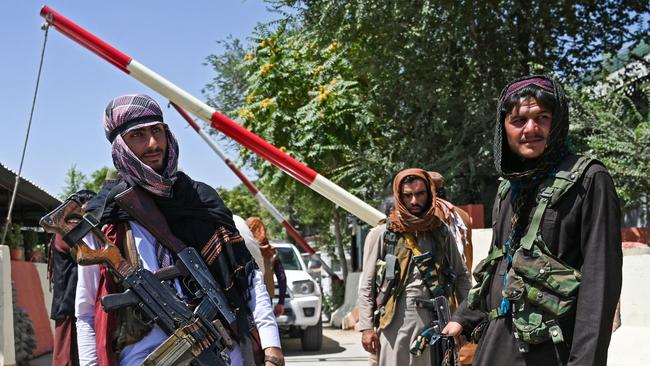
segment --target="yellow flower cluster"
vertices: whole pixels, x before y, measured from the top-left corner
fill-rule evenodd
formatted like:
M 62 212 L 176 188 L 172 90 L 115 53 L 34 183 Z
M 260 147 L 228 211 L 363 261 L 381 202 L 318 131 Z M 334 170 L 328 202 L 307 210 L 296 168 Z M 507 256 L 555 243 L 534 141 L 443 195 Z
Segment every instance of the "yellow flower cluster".
M 332 53 L 339 49 L 340 48 L 340 44 L 338 42 L 334 41 L 328 46 L 327 51 L 327 52 Z
M 244 57 L 244 61 L 250 61 L 255 59 L 255 55 L 251 54 L 246 54 Z
M 247 104 L 251 104 L 253 103 L 255 99 L 255 95 L 253 94 L 251 94 L 247 96 L 246 100 Z
M 239 117 L 243 119 L 250 119 L 254 118 L 254 114 L 248 109 L 244 108 L 239 111 Z
M 269 63 L 265 63 L 261 68 L 261 74 L 262 76 L 266 76 L 269 72 L 273 66 L 273 64 Z
M 272 103 L 273 102 L 272 99 L 268 98 L 266 98 L 261 101 L 261 106 L 263 109 L 267 109 Z
M 319 92 L 318 99 L 320 103 L 322 103 L 326 101 L 330 93 L 328 89 L 324 86 L 323 85 L 319 86 Z

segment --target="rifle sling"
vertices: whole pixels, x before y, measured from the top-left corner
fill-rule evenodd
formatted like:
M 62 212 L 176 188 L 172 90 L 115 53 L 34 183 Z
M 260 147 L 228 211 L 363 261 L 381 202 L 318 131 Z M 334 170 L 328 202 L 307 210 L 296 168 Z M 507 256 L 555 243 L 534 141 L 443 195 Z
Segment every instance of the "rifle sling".
M 126 190 L 127 186 L 125 182 L 121 182 L 113 187 L 106 197 L 101 202 L 97 209 L 84 214 L 78 224 L 65 235 L 63 236 L 63 240 L 71 247 L 72 247 L 82 240 L 92 229 L 98 227 L 100 224 L 101 217 L 103 216 L 107 203 L 113 199 L 117 195 Z
M 182 241 L 171 232 L 166 219 L 152 198 L 140 187 L 134 186 L 116 195 L 115 199 L 119 206 L 149 231 L 159 243 L 176 255 L 187 247 Z

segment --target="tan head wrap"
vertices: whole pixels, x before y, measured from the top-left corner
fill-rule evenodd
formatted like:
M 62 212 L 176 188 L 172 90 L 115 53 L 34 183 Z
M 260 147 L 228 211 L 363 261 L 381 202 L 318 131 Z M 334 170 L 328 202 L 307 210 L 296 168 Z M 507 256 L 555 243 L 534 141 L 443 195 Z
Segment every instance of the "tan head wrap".
M 427 171 L 417 168 L 412 168 L 401 171 L 397 174 L 393 181 L 393 191 L 395 206 L 391 211 L 390 216 L 391 229 L 396 232 L 420 232 L 432 229 L 436 224 L 440 214 L 436 204 L 436 199 L 435 184 Z M 410 213 L 401 200 L 401 189 L 402 181 L 408 176 L 415 176 L 423 180 L 429 193 L 429 207 L 426 213 L 419 217 Z
M 246 221 L 246 223 L 250 229 L 253 234 L 254 238 L 258 241 L 260 249 L 264 258 L 272 259 L 277 251 L 274 247 L 269 244 L 266 227 L 262 221 L 259 217 L 249 217 Z

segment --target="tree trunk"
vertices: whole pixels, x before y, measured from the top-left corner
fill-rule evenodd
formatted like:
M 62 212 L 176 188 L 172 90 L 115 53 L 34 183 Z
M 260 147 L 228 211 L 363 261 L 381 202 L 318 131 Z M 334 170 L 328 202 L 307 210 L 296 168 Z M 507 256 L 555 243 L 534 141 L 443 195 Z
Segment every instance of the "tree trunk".
M 334 217 L 334 226 L 335 236 L 336 242 L 337 254 L 339 258 L 342 271 L 343 282 L 347 280 L 348 268 L 347 259 L 346 259 L 344 246 L 342 241 L 341 224 L 341 216 L 339 210 L 335 209 L 333 217 Z

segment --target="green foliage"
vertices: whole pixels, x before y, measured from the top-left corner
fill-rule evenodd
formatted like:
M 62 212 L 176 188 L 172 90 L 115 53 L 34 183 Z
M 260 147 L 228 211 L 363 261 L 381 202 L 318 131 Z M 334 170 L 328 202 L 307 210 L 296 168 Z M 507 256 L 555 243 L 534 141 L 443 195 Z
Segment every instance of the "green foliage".
M 65 184 L 63 188 L 63 192 L 58 197 L 63 200 L 67 199 L 69 196 L 82 189 L 83 185 L 87 179 L 85 175 L 81 171 L 76 168 L 76 164 L 73 164 L 66 173 Z
M 512 78 L 531 73 L 555 73 L 571 84 L 582 83 L 604 54 L 616 54 L 624 44 L 635 44 L 648 35 L 647 4 L 638 1 L 620 0 L 597 3 L 590 1 L 493 0 L 480 2 L 420 0 L 409 2 L 363 0 L 266 0 L 279 11 L 283 19 L 271 25 L 258 27 L 247 46 L 234 39 L 226 41 L 223 53 L 207 58 L 217 75 L 205 91 L 210 103 L 225 111 L 239 123 L 331 180 L 370 203 L 378 203 L 390 188 L 391 177 L 398 171 L 413 166 L 440 172 L 446 177 L 446 193 L 455 203 L 492 202 L 496 181 L 492 152 L 496 100 L 502 87 Z M 245 163 L 255 169 L 260 177 L 259 184 L 275 201 L 286 202 L 285 211 L 301 222 L 305 232 L 329 233 L 335 206 L 246 150 L 239 150 Z M 616 179 L 632 181 L 633 174 L 645 174 L 641 161 L 625 160 L 611 163 Z M 631 201 L 643 189 L 639 183 L 627 184 L 621 196 Z M 644 127 L 629 127 L 618 142 L 629 140 L 633 129 L 638 142 L 644 142 Z M 601 137 L 590 142 L 591 148 L 604 150 L 612 142 Z
M 33 358 L 32 354 L 36 347 L 36 340 L 32 321 L 24 310 L 16 305 L 16 292 L 15 285 L 12 280 L 12 293 L 13 315 L 14 339 L 16 365 L 29 365 L 28 361 Z
M 207 57 L 205 65 L 209 65 L 218 71 L 212 81 L 203 88 L 202 92 L 208 99 L 208 104 L 227 114 L 232 114 L 243 104 L 247 85 L 244 75 L 238 68 L 245 56 L 245 50 L 238 39 L 229 38 L 225 41 L 219 41 L 218 43 L 223 49 L 223 53 L 216 55 L 214 54 Z
M 391 174 L 405 167 L 416 166 L 443 172 L 448 183 L 447 192 L 459 203 L 478 201 L 490 202 L 491 198 L 485 194 L 495 183 L 491 146 L 496 98 L 507 80 L 533 72 L 555 72 L 572 82 L 583 80 L 587 72 L 599 65 L 601 55 L 618 51 L 626 42 L 637 43 L 648 34 L 648 23 L 643 21 L 648 12 L 647 4 L 626 0 L 596 3 L 589 1 L 515 1 L 511 0 L 473 1 L 426 1 L 402 2 L 363 0 L 303 1 L 269 1 L 278 8 L 291 8 L 290 14 L 300 22 L 300 31 L 310 33 L 315 44 L 326 45 L 334 39 L 356 51 L 349 61 L 355 80 L 359 81 L 372 107 L 368 112 L 387 130 L 386 141 L 375 141 L 365 149 L 373 159 L 380 154 L 393 154 L 398 157 L 383 160 L 389 173 L 375 181 L 377 192 Z M 365 164 L 358 164 L 354 172 L 366 170 Z
M 650 117 L 646 110 L 645 114 L 640 113 L 632 99 L 620 91 L 612 91 L 602 96 L 595 97 L 584 90 L 577 92 L 573 92 L 573 112 L 571 129 L 575 138 L 574 142 L 577 150 L 593 156 L 603 162 L 610 172 L 614 180 L 619 197 L 626 206 L 634 207 L 643 203 L 644 198 L 650 191 L 650 132 Z M 646 106 L 650 98 L 650 84 L 646 82 L 638 86 L 645 103 L 639 103 Z
M 340 307 L 344 302 L 345 290 L 345 286 L 344 282 L 340 281 L 332 281 L 332 295 L 324 295 L 323 304 L 323 313 L 330 314 Z
M 83 185 L 84 189 L 92 190 L 97 193 L 101 188 L 105 180 L 111 175 L 116 173 L 116 170 L 113 168 L 107 167 L 103 167 L 100 169 L 95 171 L 91 174 L 90 179 L 85 181 Z
M 116 172 L 114 168 L 107 167 L 103 167 L 91 173 L 90 179 L 73 164 L 67 171 L 63 191 L 59 196 L 60 199 L 65 200 L 71 195 L 82 189 L 88 189 L 98 193 L 105 180 Z
M 24 240 L 20 225 L 15 223 L 11 223 L 7 229 L 7 232 L 5 238 L 5 245 L 6 245 L 13 249 L 23 247 L 24 243 Z
M 245 220 L 250 217 L 255 216 L 261 218 L 267 228 L 269 238 L 281 240 L 285 238 L 284 228 L 263 208 L 249 190 L 242 184 L 240 184 L 229 190 L 222 187 L 217 188 L 218 193 L 232 213 L 241 217 Z
M 23 236 L 24 246 L 26 250 L 33 250 L 38 244 L 38 235 L 36 231 L 30 230 L 26 230 L 23 234 Z
M 359 159 L 358 152 L 368 144 L 373 134 L 374 125 L 365 112 L 369 107 L 361 97 L 358 83 L 352 79 L 347 54 L 353 51 L 335 41 L 322 47 L 313 42 L 311 34 L 298 33 L 284 27 L 273 32 L 261 26 L 257 35 L 258 43 L 245 58 L 241 66 L 246 75 L 247 85 L 245 102 L 237 111 L 238 121 L 285 152 L 343 186 L 350 187 L 359 191 L 368 183 L 358 179 L 349 169 Z M 265 161 L 256 158 L 242 150 L 242 156 L 258 170 L 262 184 L 281 194 L 300 190 L 295 181 Z
M 233 53 L 211 58 L 212 64 L 219 76 L 216 80 L 223 84 L 230 78 L 236 86 L 243 76 L 247 85 L 241 98 L 232 97 L 230 88 L 225 90 L 222 100 L 231 100 L 239 107 L 231 113 L 237 121 L 277 147 L 340 185 L 365 198 L 372 198 L 375 176 L 385 176 L 381 156 L 371 158 L 358 154 L 372 144 L 371 139 L 380 139 L 384 130 L 377 126 L 366 111 L 370 108 L 360 90 L 359 83 L 352 78 L 347 56 L 355 51 L 335 41 L 323 46 L 311 41 L 312 35 L 296 32 L 287 26 L 273 31 L 265 27 L 259 27 L 256 34 L 256 44 L 239 61 L 236 67 L 234 55 L 243 55 L 235 42 L 229 49 Z M 335 207 L 332 203 L 308 189 L 269 163 L 242 149 L 240 151 L 245 162 L 256 169 L 260 177 L 258 183 L 265 192 L 271 192 L 270 199 L 276 202 L 287 202 L 279 207 L 288 217 L 291 223 L 304 233 L 320 233 L 327 243 L 331 243 L 327 234 Z M 220 100 L 212 95 L 211 103 L 218 104 Z M 368 169 L 356 169 L 362 163 Z M 234 78 L 233 69 L 238 74 Z

